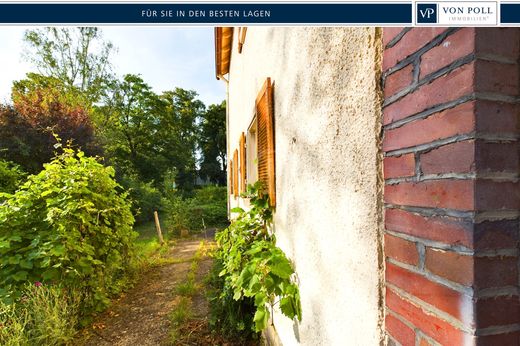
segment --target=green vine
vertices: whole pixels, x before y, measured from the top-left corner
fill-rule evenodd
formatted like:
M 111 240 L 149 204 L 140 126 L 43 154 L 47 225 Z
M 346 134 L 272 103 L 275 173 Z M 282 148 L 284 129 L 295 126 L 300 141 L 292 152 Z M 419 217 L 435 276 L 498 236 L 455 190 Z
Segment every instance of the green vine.
M 218 274 L 225 278 L 225 289 L 232 290 L 234 299 L 238 301 L 244 297 L 253 297 L 256 310 L 254 317 L 255 331 L 260 331 L 266 328 L 272 309 L 278 303 L 282 313 L 292 319 L 296 317 L 301 321 L 301 307 L 298 287 L 292 279 L 294 272 L 293 266 L 282 250 L 276 246 L 275 236 L 269 233 L 268 228 L 272 220 L 272 210 L 269 206 L 268 197 L 261 193 L 261 185 L 258 183 L 254 185 L 249 185 L 245 197 L 249 198 L 251 208 L 246 211 L 240 208 L 234 208 L 231 212 L 238 213 L 238 217 L 234 219 L 229 227 L 217 234 L 217 240 L 218 248 L 216 256 L 223 264 L 223 270 Z

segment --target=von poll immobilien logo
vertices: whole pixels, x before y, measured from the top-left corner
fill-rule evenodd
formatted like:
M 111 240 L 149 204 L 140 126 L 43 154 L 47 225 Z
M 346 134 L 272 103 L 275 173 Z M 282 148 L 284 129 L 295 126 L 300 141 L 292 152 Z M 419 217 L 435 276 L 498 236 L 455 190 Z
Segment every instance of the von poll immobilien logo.
M 493 26 L 497 25 L 497 13 L 498 7 L 497 2 L 482 1 L 476 2 L 462 2 L 416 2 L 416 8 L 415 17 L 417 25 L 423 25 L 432 26 L 436 25 L 443 26 L 449 26 L 453 25 L 460 26 L 473 26 L 477 25 L 482 26 Z

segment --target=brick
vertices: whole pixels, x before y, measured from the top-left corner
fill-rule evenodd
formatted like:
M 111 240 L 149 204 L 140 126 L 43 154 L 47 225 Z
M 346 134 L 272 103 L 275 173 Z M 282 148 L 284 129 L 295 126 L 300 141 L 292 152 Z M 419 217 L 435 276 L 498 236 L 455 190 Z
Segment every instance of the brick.
M 518 229 L 520 229 L 520 219 L 514 220 L 504 220 L 486 221 L 478 223 L 474 225 L 474 248 L 479 250 L 502 249 L 518 248 L 519 242 L 519 234 Z
M 518 332 L 514 332 L 503 334 L 480 336 L 478 339 L 478 345 L 481 346 L 516 346 L 520 345 L 520 331 L 516 331 Z
M 487 55 L 503 57 L 516 61 L 520 53 L 520 30 L 517 28 L 476 28 L 476 52 L 481 55 Z
M 385 318 L 385 327 L 386 331 L 390 334 L 392 338 L 399 342 L 403 346 L 415 346 L 415 332 L 405 324 L 395 317 L 388 313 Z
M 474 286 L 479 289 L 495 287 L 514 286 L 518 285 L 518 257 L 475 257 L 475 266 L 474 270 L 475 274 L 475 279 Z
M 473 226 L 471 222 L 466 220 L 461 220 L 449 217 L 427 217 L 398 209 L 391 209 L 387 208 L 385 211 L 385 228 L 390 231 L 398 232 L 421 238 L 423 238 L 452 245 L 461 245 L 471 247 L 473 243 Z M 489 233 L 486 229 L 483 233 Z
M 415 161 L 414 154 L 406 154 L 396 157 L 385 157 L 383 162 L 384 172 L 384 177 L 385 179 L 401 177 L 409 177 L 415 175 Z
M 421 56 L 420 77 L 421 78 L 446 66 L 458 59 L 468 55 L 475 51 L 475 28 L 462 28 L 442 41 L 440 45 L 433 48 Z
M 519 72 L 518 65 L 514 64 L 505 64 L 491 61 L 477 60 L 476 65 L 475 91 L 482 92 L 498 93 L 512 96 L 516 96 L 519 91 Z
M 421 300 L 441 310 L 462 321 L 467 317 L 467 311 L 464 310 L 469 306 L 472 306 L 472 298 L 468 296 L 435 282 L 431 281 L 425 277 L 407 270 L 399 267 L 391 263 L 387 262 L 385 275 L 386 281 L 398 287 Z M 412 323 L 415 321 L 411 319 Z
M 452 108 L 447 109 L 438 113 L 433 114 L 425 119 L 417 120 L 404 125 L 398 128 L 386 130 L 384 135 L 383 150 L 388 151 L 411 147 L 441 139 L 464 134 L 468 134 L 475 130 L 476 125 L 475 118 L 475 102 L 467 102 Z
M 476 149 L 476 153 L 475 153 L 477 165 L 479 172 L 505 172 L 518 173 L 520 170 L 520 155 L 518 154 L 520 151 L 519 142 L 501 143 L 494 143 L 482 141 L 477 141 Z
M 474 209 L 474 180 L 445 180 L 437 180 L 425 181 L 417 183 L 401 183 L 393 185 L 385 185 L 384 196 L 385 202 L 395 205 L 415 206 L 437 208 L 444 208 L 470 211 Z M 484 193 L 485 196 L 490 195 Z
M 387 44 L 399 34 L 404 30 L 404 27 L 387 27 L 383 28 L 383 47 L 386 47 Z
M 520 117 L 517 115 L 520 114 L 520 106 L 508 103 L 492 101 L 478 101 L 475 107 L 477 130 L 480 131 L 492 133 L 520 133 Z
M 387 234 L 385 234 L 385 243 L 384 247 L 385 251 L 385 256 L 407 264 L 417 265 L 419 261 L 419 255 L 415 243 L 410 241 Z
M 443 345 L 461 345 L 466 344 L 465 341 L 469 341 L 472 337 L 448 323 L 428 313 L 421 308 L 402 298 L 387 287 L 386 290 L 386 303 L 388 307 L 409 321 L 413 321 L 415 326 L 417 327 L 427 335 Z
M 433 39 L 447 29 L 444 28 L 434 27 L 429 28 L 425 27 L 423 28 L 414 28 L 406 33 L 400 41 L 394 46 L 385 50 L 383 58 L 383 72 L 397 63 L 418 50 L 427 44 Z
M 403 119 L 420 112 L 439 104 L 455 100 L 474 92 L 475 70 L 474 62 L 462 66 L 434 80 L 430 83 L 422 86 L 414 92 L 407 95 L 395 102 L 385 107 L 383 111 L 383 124 L 385 125 Z M 482 83 L 482 89 L 486 88 L 487 84 Z
M 479 299 L 476 304 L 477 318 L 477 328 L 484 328 L 492 326 L 496 326 L 520 323 L 520 298 L 517 296 L 501 296 L 499 297 L 489 298 L 483 299 Z
M 520 182 L 499 182 L 491 180 L 479 179 L 476 184 L 475 197 L 475 204 L 476 210 L 484 211 L 487 210 L 520 210 Z
M 418 346 L 433 346 L 433 344 L 432 344 L 426 339 L 422 337 L 421 337 L 418 344 L 420 345 Z
M 412 84 L 413 80 L 413 66 L 411 64 L 389 75 L 385 78 L 384 91 L 384 97 L 386 98 L 392 95 L 408 86 Z
M 442 146 L 420 155 L 420 163 L 421 171 L 425 174 L 452 173 L 466 173 L 475 171 L 475 145 L 473 140 L 458 142 Z
M 474 275 L 473 271 L 474 267 L 473 256 L 459 254 L 454 252 L 441 250 L 440 249 L 426 248 L 425 266 L 427 270 L 436 275 L 461 284 L 468 286 L 472 286 L 474 279 Z

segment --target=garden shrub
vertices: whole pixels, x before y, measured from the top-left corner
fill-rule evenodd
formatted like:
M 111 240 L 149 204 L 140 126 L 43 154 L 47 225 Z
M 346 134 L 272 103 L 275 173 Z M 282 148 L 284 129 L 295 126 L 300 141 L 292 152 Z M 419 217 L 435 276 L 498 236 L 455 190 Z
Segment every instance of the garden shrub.
M 206 186 L 199 189 L 195 190 L 193 198 L 183 198 L 179 193 L 172 193 L 165 199 L 164 203 L 168 216 L 169 231 L 178 234 L 182 229 L 190 231 L 196 232 L 210 226 L 221 226 L 227 224 L 227 191 L 226 187 Z
M 0 192 L 9 193 L 14 193 L 20 185 L 26 175 L 20 167 L 14 163 L 4 160 L 0 159 Z M 0 201 L 2 200 L 0 196 Z
M 129 197 L 132 202 L 132 210 L 136 223 L 139 224 L 153 220 L 154 211 L 160 211 L 162 208 L 162 194 L 157 188 L 153 186 L 152 182 L 147 183 L 142 181 L 135 175 L 123 176 L 120 181 L 121 184 L 128 192 Z
M 301 309 L 298 286 L 291 280 L 294 273 L 293 266 L 282 250 L 276 246 L 276 237 L 267 230 L 272 218 L 272 213 L 267 196 L 261 193 L 261 184 L 257 183 L 253 186 L 248 186 L 248 193 L 244 196 L 250 199 L 251 208 L 247 211 L 237 207 L 231 211 L 238 214 L 229 227 L 217 234 L 216 264 L 222 268 L 218 275 L 224 279 L 220 296 L 220 305 L 231 304 L 231 296 L 238 306 L 231 308 L 220 308 L 225 312 L 226 310 L 239 311 L 241 305 L 254 301 L 254 308 L 253 326 L 256 333 L 266 328 L 272 310 L 275 304 L 279 304 L 280 311 L 288 317 L 301 319 Z
M 209 326 L 217 333 L 224 336 L 245 341 L 258 339 L 259 335 L 254 330 L 254 323 L 253 318 L 255 311 L 254 298 L 243 297 L 237 301 L 233 299 L 234 291 L 226 287 L 226 281 L 225 277 L 219 275 L 223 268 L 223 264 L 221 259 L 215 258 L 213 266 L 207 279 L 208 287 L 207 294 L 210 307 Z
M 7 198 L 0 206 L 0 298 L 9 303 L 20 297 L 21 288 L 28 282 L 53 283 L 80 290 L 86 298 L 82 302 L 82 312 L 99 311 L 108 305 L 110 295 L 119 293 L 126 283 L 125 274 L 129 268 L 133 252 L 133 242 L 137 234 L 131 229 L 134 221 L 126 193 L 120 192 L 120 186 L 114 181 L 114 168 L 102 166 L 95 158 L 85 157 L 83 152 L 66 148 L 46 166 L 39 174 L 30 176 L 20 189 L 12 195 L 2 194 Z

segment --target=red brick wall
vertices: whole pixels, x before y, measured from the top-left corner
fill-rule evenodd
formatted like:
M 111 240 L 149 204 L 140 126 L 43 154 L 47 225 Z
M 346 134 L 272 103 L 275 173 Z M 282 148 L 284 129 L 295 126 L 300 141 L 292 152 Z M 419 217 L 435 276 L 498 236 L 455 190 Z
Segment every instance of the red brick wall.
M 386 325 L 389 344 L 416 345 L 520 345 L 519 256 L 519 222 L 520 200 L 519 169 L 519 60 L 520 28 L 468 28 L 458 29 L 436 28 L 384 28 L 383 33 L 384 54 L 383 63 L 383 140 L 385 187 Z

